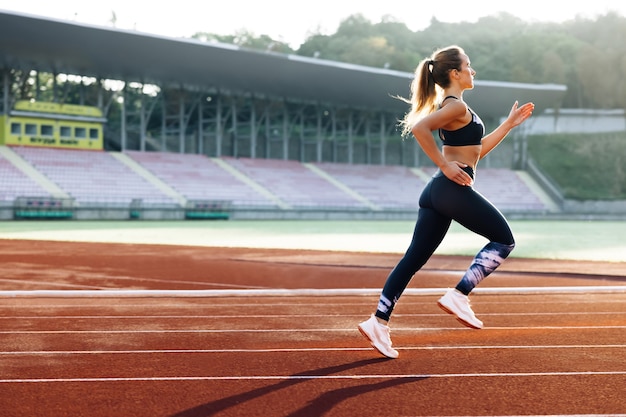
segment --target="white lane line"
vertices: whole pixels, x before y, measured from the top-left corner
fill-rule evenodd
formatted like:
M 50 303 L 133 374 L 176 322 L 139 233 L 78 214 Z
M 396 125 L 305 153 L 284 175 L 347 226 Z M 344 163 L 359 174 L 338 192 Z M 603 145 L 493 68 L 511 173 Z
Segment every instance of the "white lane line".
M 212 354 L 219 353 L 284 353 L 313 352 L 372 351 L 371 347 L 348 347 L 344 348 L 285 348 L 249 349 L 155 349 L 133 350 L 86 350 L 64 351 L 6 351 L 0 352 L 0 356 L 10 356 L 81 355 L 121 355 L 125 354 L 129 355 L 140 354 L 176 354 L 187 353 L 191 354 L 204 353 Z M 404 346 L 397 349 L 402 351 L 417 350 L 486 350 L 540 350 L 557 349 L 561 350 L 572 349 L 625 349 L 626 345 L 622 344 L 612 344 L 610 345 L 534 345 L 530 346 L 520 345 L 509 346 L 505 345 L 485 346 L 475 345 L 453 346 Z
M 335 315 L 315 314 L 269 314 L 223 315 L 190 315 L 186 314 L 176 315 L 141 315 L 48 315 L 26 316 L 1 316 L 0 320 L 45 320 L 82 319 L 90 320 L 107 319 L 207 319 L 221 320 L 230 319 L 239 319 L 262 318 L 270 319 L 295 318 L 340 318 L 345 319 L 351 317 L 361 317 L 364 315 L 350 314 Z M 525 313 L 480 313 L 481 316 L 561 316 L 582 315 L 589 316 L 594 315 L 598 316 L 603 315 L 608 315 L 612 316 L 621 315 L 626 315 L 626 311 L 611 311 L 599 312 L 577 311 L 569 311 L 567 312 L 547 312 Z M 393 317 L 450 317 L 445 313 L 414 313 L 406 314 L 398 313 Z
M 342 296 L 367 295 L 376 296 L 380 294 L 380 288 L 369 289 L 365 288 L 346 288 L 344 289 L 264 289 L 180 290 L 49 290 L 28 290 L 0 291 L 0 297 L 58 297 L 65 298 L 88 297 L 232 297 L 255 296 Z M 626 285 L 619 286 L 573 286 L 551 287 L 513 287 L 477 288 L 473 290 L 473 294 L 495 294 L 502 295 L 538 294 L 607 293 L 626 293 Z M 439 295 L 445 292 L 446 288 L 408 288 L 404 294 L 423 295 Z
M 327 329 L 306 329 L 289 328 L 285 329 L 140 329 L 118 330 L 10 330 L 0 331 L 0 334 L 122 334 L 145 333 L 283 333 L 287 332 L 292 333 L 339 332 L 355 332 L 354 328 L 346 329 L 329 328 Z M 483 328 L 481 332 L 492 330 L 573 330 L 618 329 L 626 329 L 626 325 L 617 325 L 615 326 L 537 326 L 515 327 L 493 327 Z M 394 328 L 393 332 L 408 331 L 412 332 L 429 331 L 448 331 L 452 330 L 469 331 L 476 331 L 463 327 L 430 327 L 428 328 Z
M 228 308 L 241 307 L 267 307 L 276 308 L 276 303 L 249 303 L 235 302 L 231 297 L 213 301 L 209 304 L 201 304 L 191 303 L 183 298 L 179 299 L 173 298 L 165 302 L 154 298 L 146 298 L 144 303 L 139 304 L 135 302 L 126 304 L 123 297 L 115 302 L 115 309 L 123 309 L 138 308 L 147 310 L 156 309 L 161 311 L 166 308 L 203 310 L 223 309 L 226 304 Z M 13 311 L 19 309 L 45 310 L 49 311 L 65 309 L 111 308 L 110 302 L 102 299 L 93 299 L 86 303 L 64 304 L 51 304 L 23 303 L 23 299 L 13 298 L 11 301 L 21 304 L 7 304 L 9 299 L 2 300 L 6 303 L 0 306 L 0 311 Z M 523 306 L 538 305 L 547 306 L 545 299 L 540 301 L 529 300 L 519 301 L 499 301 L 481 298 L 480 305 L 505 305 L 509 307 L 515 305 Z M 281 299 L 280 307 L 300 307 L 313 306 L 318 307 L 331 306 L 336 307 L 337 303 L 308 301 L 290 302 Z M 572 305 L 598 304 L 598 300 L 576 299 L 553 299 L 549 305 Z M 417 301 L 403 298 L 402 306 L 417 306 L 434 305 L 432 300 Z M 350 301 L 342 302 L 343 307 L 363 306 L 372 307 L 372 299 L 365 299 L 361 302 L 354 302 Z M 618 299 L 617 294 L 613 294 L 611 299 L 607 301 L 613 304 L 619 304 L 626 303 L 626 299 Z M 411 316 L 414 314 L 404 313 L 395 313 L 394 317 L 402 316 Z
M 0 379 L 0 383 L 56 383 L 79 382 L 118 382 L 141 381 L 145 382 L 156 381 L 239 381 L 262 380 L 266 381 L 283 380 L 361 380 L 372 379 L 376 380 L 385 379 L 416 379 L 439 378 L 494 378 L 503 377 L 507 378 L 516 377 L 591 376 L 619 376 L 626 375 L 626 371 L 586 371 L 584 372 L 531 372 L 509 373 L 478 373 L 434 374 L 403 374 L 369 375 L 304 375 L 300 374 L 292 375 L 272 375 L 262 376 L 258 375 L 226 376 L 204 376 L 156 377 L 104 377 L 82 378 L 30 378 Z

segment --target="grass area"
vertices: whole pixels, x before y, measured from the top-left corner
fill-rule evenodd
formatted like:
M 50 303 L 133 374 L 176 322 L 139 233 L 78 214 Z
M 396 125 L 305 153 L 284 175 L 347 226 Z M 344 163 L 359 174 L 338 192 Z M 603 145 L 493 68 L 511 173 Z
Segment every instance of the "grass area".
M 411 238 L 414 223 L 409 221 L 229 221 L 10 221 L 0 222 L 0 239 L 29 239 L 167 244 L 203 246 L 290 248 L 400 253 L 404 252 Z M 626 262 L 626 221 L 536 221 L 523 220 L 510 222 L 516 238 L 517 246 L 511 257 L 532 258 L 614 261 Z M 442 254 L 473 256 L 487 241 L 454 223 L 437 253 Z
M 609 134 L 582 134 L 578 135 L 562 134 L 529 137 L 528 148 L 529 153 L 545 173 L 557 183 L 566 198 L 577 200 L 626 200 L 626 170 L 623 165 L 626 161 L 626 131 Z

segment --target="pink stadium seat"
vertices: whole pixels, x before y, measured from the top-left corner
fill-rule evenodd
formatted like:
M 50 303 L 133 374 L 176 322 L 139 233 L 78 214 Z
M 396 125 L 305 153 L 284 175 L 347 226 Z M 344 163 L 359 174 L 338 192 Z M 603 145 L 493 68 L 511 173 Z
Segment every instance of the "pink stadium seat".
M 244 182 L 236 177 L 209 158 L 203 155 L 185 154 L 161 152 L 150 152 L 126 151 L 127 155 L 186 198 L 190 200 L 228 200 L 235 206 L 260 207 L 275 207 L 275 203 Z
M 74 150 L 31 147 L 16 147 L 11 148 L 71 196 L 79 203 L 120 204 L 128 204 L 134 199 L 140 199 L 146 204 L 174 204 L 173 200 L 121 162 L 116 159 L 107 152 L 82 150 Z
M 475 188 L 482 194 L 496 205 L 500 209 L 506 211 L 520 211 L 524 210 L 531 211 L 542 211 L 548 209 L 545 205 L 519 177 L 514 171 L 507 169 L 487 168 L 483 168 L 478 171 Z
M 309 169 L 301 162 L 290 160 L 283 160 L 240 158 L 222 158 L 229 164 L 252 179 L 275 195 L 281 200 L 293 207 L 306 208 L 320 208 L 329 207 L 350 209 L 351 208 L 366 208 L 363 203 L 329 181 Z
M 0 154 L 0 201 L 7 202 L 12 202 L 18 197 L 47 197 L 51 195 L 36 182 L 17 168 Z
M 315 165 L 349 188 L 380 208 L 387 209 L 416 210 L 418 197 L 425 183 L 407 167 L 399 166 L 365 165 L 358 165 L 323 163 L 319 163 Z

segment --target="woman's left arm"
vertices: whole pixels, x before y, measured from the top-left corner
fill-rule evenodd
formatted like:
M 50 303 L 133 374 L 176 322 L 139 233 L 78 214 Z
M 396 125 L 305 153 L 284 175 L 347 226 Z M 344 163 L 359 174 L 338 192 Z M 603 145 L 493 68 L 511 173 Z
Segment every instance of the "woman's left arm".
M 513 105 L 509 114 L 505 121 L 489 134 L 483 137 L 482 142 L 482 147 L 480 157 L 481 159 L 496 147 L 506 136 L 513 128 L 519 125 L 531 116 L 534 109 L 534 104 L 530 102 L 518 107 L 518 102 L 516 101 Z

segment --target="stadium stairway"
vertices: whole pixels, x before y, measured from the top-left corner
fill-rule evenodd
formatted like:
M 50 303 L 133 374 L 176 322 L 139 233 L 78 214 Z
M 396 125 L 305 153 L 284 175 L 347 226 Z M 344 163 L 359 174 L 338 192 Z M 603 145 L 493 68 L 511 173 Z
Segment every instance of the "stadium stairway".
M 50 196 L 58 198 L 69 198 L 69 195 L 56 184 L 50 180 L 18 154 L 9 147 L 5 146 L 0 146 L 0 156 L 9 163 L 12 168 L 7 167 L 5 171 L 11 169 L 16 175 L 19 171 L 19 175 L 24 177 L 19 180 L 19 192 L 16 188 L 14 197 L 22 196 L 26 193 L 32 196 Z M 13 185 L 18 182 L 18 178 L 13 178 Z M 36 186 L 31 185 L 31 182 L 36 184 Z M 11 184 L 3 184 L 8 187 Z
M 175 201 L 113 156 L 109 152 L 84 150 L 44 148 L 45 147 L 12 147 L 12 151 L 23 159 L 25 163 L 72 198 L 79 205 L 99 205 L 108 207 L 119 206 L 125 206 L 135 201 L 140 201 L 144 204 L 156 205 L 172 207 L 176 205 Z
M 212 158 L 212 161 L 231 174 L 235 177 L 243 182 L 256 191 L 275 203 L 279 208 L 284 209 L 290 209 L 290 206 L 264 187 L 257 183 L 251 178 L 242 173 L 224 161 L 218 158 Z
M 551 198 L 547 192 L 538 185 L 536 181 L 534 181 L 528 173 L 524 171 L 514 171 L 519 178 L 526 186 L 531 193 L 541 202 L 542 208 L 550 212 L 557 212 L 560 210 L 558 204 Z
M 320 167 L 313 164 L 305 163 L 304 166 L 310 169 L 317 175 L 325 179 L 350 196 L 359 201 L 371 209 L 371 210 L 380 211 L 381 207 L 373 203 L 366 198 L 358 192 L 347 185 L 336 179 L 331 175 L 326 172 Z
M 208 157 L 203 155 L 159 152 L 124 151 L 128 156 L 153 176 L 170 187 L 183 197 L 189 201 L 230 201 L 234 206 L 243 207 L 253 207 L 274 209 L 278 208 L 285 209 L 291 208 L 268 190 L 221 159 Z
M 159 179 L 159 178 L 151 174 L 148 170 L 124 153 L 116 152 L 110 152 L 111 155 L 154 186 L 182 206 L 187 205 L 187 199 L 167 184 Z
M 315 163 L 311 165 L 347 189 L 356 194 L 370 206 L 376 207 L 380 210 L 408 210 L 412 211 L 416 209 L 418 196 L 426 183 L 425 176 L 420 169 L 401 166 L 368 165 L 360 164 Z
M 302 162 L 291 160 L 240 158 L 221 158 L 229 165 L 253 180 L 258 184 L 271 192 L 278 198 L 293 208 L 302 210 L 317 209 L 328 209 L 357 210 L 369 209 L 373 204 L 359 197 L 353 192 L 347 193 L 344 186 L 339 188 L 336 181 L 329 181 L 328 177 L 308 168 Z

